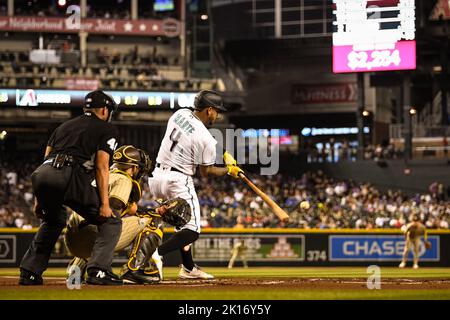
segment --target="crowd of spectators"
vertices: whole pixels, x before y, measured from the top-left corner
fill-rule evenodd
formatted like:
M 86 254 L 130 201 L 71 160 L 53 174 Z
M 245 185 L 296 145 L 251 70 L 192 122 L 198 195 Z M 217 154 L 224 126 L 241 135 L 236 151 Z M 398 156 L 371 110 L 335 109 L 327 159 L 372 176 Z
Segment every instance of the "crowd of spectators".
M 87 66 L 83 67 L 76 63 L 63 62 L 59 64 L 37 64 L 29 61 L 28 53 L 24 51 L 14 52 L 6 50 L 0 52 L 0 86 L 13 88 L 20 87 L 63 88 L 67 86 L 66 81 L 76 79 L 86 79 L 98 81 L 98 87 L 120 90 L 155 90 L 159 89 L 174 90 L 184 90 L 213 89 L 205 86 L 215 86 L 215 80 L 183 78 L 183 73 L 177 56 L 171 57 L 158 53 L 156 48 L 151 52 L 138 52 L 137 46 L 126 53 L 114 50 L 110 51 L 106 48 L 89 51 Z M 169 76 L 163 72 L 168 70 Z
M 249 227 L 256 228 L 279 227 L 308 228 L 352 228 L 363 229 L 386 228 L 399 228 L 408 222 L 411 214 L 418 213 L 428 228 L 439 228 L 448 229 L 450 221 L 450 195 L 446 194 L 444 184 L 435 183 L 428 194 L 419 194 L 409 197 L 398 191 L 381 192 L 369 184 L 359 183 L 351 181 L 339 181 L 326 177 L 322 171 L 305 173 L 299 178 L 280 175 L 270 176 L 259 176 L 254 182 L 263 190 L 270 194 L 276 202 L 290 214 L 290 221 L 286 223 L 280 223 L 267 205 L 250 189 L 245 187 L 240 181 L 219 179 L 207 181 L 201 178 L 197 178 L 197 191 L 201 207 L 203 227 Z M 147 191 L 144 187 L 144 204 L 151 200 Z
M 29 162 L 34 156 L 20 157 L 10 156 L 3 154 L 0 159 L 0 227 L 13 227 L 27 229 L 38 226 L 39 221 L 32 215 L 31 208 L 33 207 L 34 199 L 31 186 L 30 175 L 34 168 L 33 161 Z
M 239 180 L 227 179 L 195 178 L 196 189 L 201 207 L 202 227 L 267 228 L 275 227 L 308 228 L 354 228 L 359 229 L 398 228 L 409 222 L 409 217 L 416 212 L 429 229 L 448 229 L 450 221 L 450 189 L 438 182 L 432 184 L 427 193 L 408 196 L 399 191 L 390 190 L 383 193 L 370 184 L 351 181 L 339 181 L 325 176 L 321 171 L 305 173 L 298 177 L 277 174 L 273 176 L 255 176 L 254 181 L 261 189 L 266 191 L 283 208 L 290 214 L 290 220 L 285 223 L 280 222 L 266 204 Z M 23 158 L 15 156 L 8 158 L 5 154 L 0 161 L 0 227 L 10 227 L 29 228 L 38 226 L 39 221 L 31 215 L 34 202 L 29 176 L 40 161 L 29 156 Z M 150 194 L 145 180 L 143 188 L 143 197 L 138 205 L 145 206 L 153 206 L 157 204 Z

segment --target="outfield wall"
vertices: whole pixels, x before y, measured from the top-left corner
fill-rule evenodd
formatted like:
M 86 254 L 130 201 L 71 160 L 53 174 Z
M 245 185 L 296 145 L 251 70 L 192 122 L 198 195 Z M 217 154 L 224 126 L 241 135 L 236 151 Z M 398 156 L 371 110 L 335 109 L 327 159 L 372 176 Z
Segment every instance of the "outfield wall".
M 204 229 L 199 239 L 193 244 L 193 258 L 199 265 L 208 266 L 226 266 L 231 256 L 231 251 L 236 242 L 242 240 L 245 245 L 245 256 L 249 266 L 365 266 L 373 264 L 387 266 L 396 266 L 400 262 L 404 246 L 403 236 L 399 230 L 384 229 L 380 230 L 366 230 L 344 229 L 335 230 L 303 229 Z M 17 267 L 32 239 L 36 230 L 8 229 L 0 229 L 0 267 Z M 450 267 L 450 230 L 430 230 L 428 237 L 433 246 L 431 250 L 425 250 L 422 242 L 420 253 L 421 266 Z M 56 247 L 50 261 L 50 267 L 64 266 L 71 260 L 61 238 Z M 164 262 L 166 266 L 174 266 L 181 263 L 178 251 L 165 255 Z M 127 260 L 125 252 L 115 257 L 115 265 L 119 266 Z M 234 266 L 243 266 L 239 255 Z M 166 230 L 165 239 L 169 237 L 174 230 Z

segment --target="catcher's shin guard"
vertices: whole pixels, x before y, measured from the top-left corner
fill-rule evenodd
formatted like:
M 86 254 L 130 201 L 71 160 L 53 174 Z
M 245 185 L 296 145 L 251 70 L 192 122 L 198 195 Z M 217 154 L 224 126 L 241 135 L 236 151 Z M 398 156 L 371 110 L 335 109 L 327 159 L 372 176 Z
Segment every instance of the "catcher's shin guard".
M 129 259 L 127 265 L 129 269 L 135 271 L 140 269 L 145 270 L 149 265 L 149 261 L 152 255 L 157 248 L 162 242 L 162 238 L 163 234 L 162 230 L 158 228 L 155 229 L 147 227 L 138 235 L 133 245 Z
M 88 261 L 85 259 L 77 257 L 74 257 L 70 262 L 66 270 L 67 274 L 66 282 L 69 284 L 79 284 L 84 283 L 87 266 Z

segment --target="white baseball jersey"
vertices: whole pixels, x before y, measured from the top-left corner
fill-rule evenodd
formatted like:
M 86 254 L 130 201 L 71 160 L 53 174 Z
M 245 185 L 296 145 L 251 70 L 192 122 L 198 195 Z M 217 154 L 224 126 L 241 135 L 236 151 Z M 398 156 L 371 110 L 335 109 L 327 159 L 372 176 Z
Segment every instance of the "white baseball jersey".
M 195 175 L 197 165 L 214 165 L 216 156 L 216 146 L 217 142 L 205 126 L 193 113 L 190 109 L 180 109 L 173 114 L 168 121 L 166 132 L 160 147 L 156 162 L 164 166 L 169 166 L 178 170 L 187 175 Z
M 191 220 L 187 224 L 180 228 L 175 230 L 189 229 L 200 234 L 200 222 L 201 214 L 199 201 L 194 187 L 194 183 L 192 177 L 195 173 L 198 165 L 214 165 L 216 156 L 216 146 L 217 142 L 201 121 L 188 109 L 180 109 L 172 115 L 168 122 L 167 129 L 156 160 L 160 165 L 155 168 L 149 181 L 149 188 L 152 195 L 157 198 L 170 199 L 176 197 L 180 197 L 186 200 L 190 205 L 192 212 Z M 170 170 L 172 167 L 179 171 Z

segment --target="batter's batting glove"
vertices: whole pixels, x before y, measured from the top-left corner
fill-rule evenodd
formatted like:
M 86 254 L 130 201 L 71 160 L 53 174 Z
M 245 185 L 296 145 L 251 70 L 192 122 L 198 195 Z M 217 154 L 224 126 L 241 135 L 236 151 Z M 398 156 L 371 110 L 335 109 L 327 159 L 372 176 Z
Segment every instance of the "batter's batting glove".
M 226 167 L 228 168 L 228 170 L 227 174 L 235 178 L 240 178 L 240 173 L 244 174 L 244 171 L 242 169 L 235 165 L 230 165 Z
M 234 158 L 231 154 L 226 151 L 225 151 L 223 155 L 223 157 L 225 165 L 230 166 L 236 166 L 237 164 L 236 160 Z

